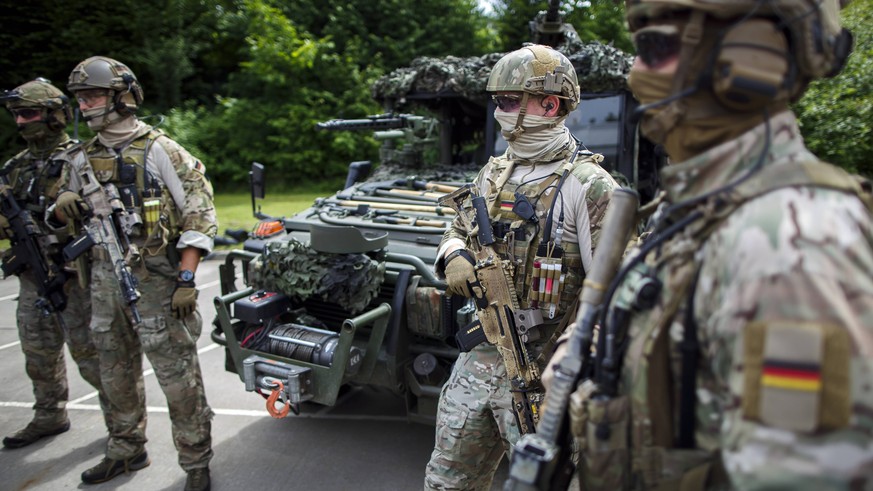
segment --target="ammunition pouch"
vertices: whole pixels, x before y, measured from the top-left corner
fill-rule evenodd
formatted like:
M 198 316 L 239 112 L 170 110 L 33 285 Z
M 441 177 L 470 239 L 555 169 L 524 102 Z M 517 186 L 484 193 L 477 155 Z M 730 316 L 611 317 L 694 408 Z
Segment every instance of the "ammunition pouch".
M 584 383 L 572 394 L 569 409 L 570 413 L 571 431 L 581 452 L 581 457 L 578 469 L 581 488 L 587 491 L 629 489 L 630 481 L 630 454 L 628 429 L 630 425 L 630 401 L 627 395 L 623 395 L 613 398 L 594 397 L 595 385 L 589 380 Z

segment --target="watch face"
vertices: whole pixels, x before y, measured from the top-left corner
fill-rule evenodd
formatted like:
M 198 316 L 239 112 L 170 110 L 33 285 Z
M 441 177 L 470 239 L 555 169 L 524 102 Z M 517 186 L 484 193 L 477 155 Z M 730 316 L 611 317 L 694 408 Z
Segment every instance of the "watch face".
M 179 280 L 182 281 L 189 282 L 187 281 L 192 281 L 194 278 L 194 274 L 192 271 L 188 270 L 182 270 L 179 274 Z

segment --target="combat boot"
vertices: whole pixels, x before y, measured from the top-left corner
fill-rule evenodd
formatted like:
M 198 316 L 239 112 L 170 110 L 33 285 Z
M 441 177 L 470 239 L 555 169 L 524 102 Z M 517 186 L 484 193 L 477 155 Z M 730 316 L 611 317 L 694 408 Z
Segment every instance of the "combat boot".
M 128 459 L 117 460 L 105 458 L 97 465 L 83 472 L 81 476 L 82 482 L 86 484 L 94 484 L 108 481 L 123 473 L 128 474 L 132 471 L 136 471 L 146 467 L 150 464 L 146 450 L 140 454 Z
M 210 476 L 208 468 L 197 468 L 188 471 L 187 476 L 185 491 L 210 491 Z
M 23 429 L 11 436 L 3 438 L 3 447 L 11 449 L 20 448 L 31 444 L 39 440 L 44 437 L 51 436 L 63 433 L 70 429 L 70 422 L 67 420 L 57 426 L 46 428 L 31 422 Z

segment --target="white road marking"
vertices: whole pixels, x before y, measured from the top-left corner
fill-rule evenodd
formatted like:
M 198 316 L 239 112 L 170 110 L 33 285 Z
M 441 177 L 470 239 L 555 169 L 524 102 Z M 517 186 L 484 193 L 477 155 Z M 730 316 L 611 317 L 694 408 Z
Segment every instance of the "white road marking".
M 407 418 L 399 416 L 357 415 L 338 415 L 324 414 L 320 412 L 318 413 L 309 413 L 297 415 L 290 414 L 286 419 L 308 419 L 331 420 L 346 420 L 392 422 L 408 422 Z M 213 412 L 217 415 L 224 416 L 238 416 L 260 418 L 273 418 L 264 410 L 224 409 L 219 409 L 213 408 Z M 69 410 L 100 411 L 101 407 L 96 404 L 78 404 L 68 403 L 66 407 Z M 33 403 L 28 402 L 0 402 L 0 408 L 15 408 L 32 409 Z M 168 408 L 163 406 L 146 406 L 147 413 L 168 413 Z
M 216 281 L 209 282 L 202 285 L 197 285 L 197 290 L 200 291 L 220 284 L 220 280 L 214 280 Z M 0 351 L 7 348 L 14 347 L 20 345 L 20 340 L 15 342 L 0 346 Z M 8 295 L 4 297 L 0 297 L 0 301 L 9 300 L 9 299 L 18 298 L 18 293 L 13 295 Z M 238 274 L 237 277 L 241 279 L 242 274 Z

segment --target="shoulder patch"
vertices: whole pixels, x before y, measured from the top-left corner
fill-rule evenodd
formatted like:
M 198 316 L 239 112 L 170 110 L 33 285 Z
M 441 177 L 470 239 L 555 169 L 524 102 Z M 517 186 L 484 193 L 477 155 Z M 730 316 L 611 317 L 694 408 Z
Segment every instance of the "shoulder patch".
M 743 413 L 746 418 L 756 420 L 773 427 L 808 433 L 823 429 L 835 429 L 848 425 L 851 413 L 851 395 L 850 376 L 851 340 L 847 331 L 836 324 L 787 321 L 755 322 L 745 327 L 743 356 L 744 384 L 742 398 Z

